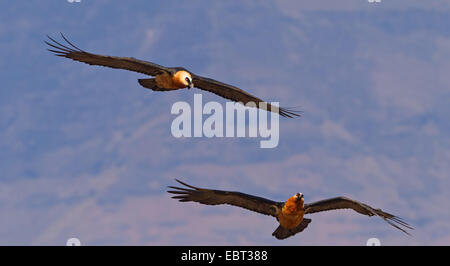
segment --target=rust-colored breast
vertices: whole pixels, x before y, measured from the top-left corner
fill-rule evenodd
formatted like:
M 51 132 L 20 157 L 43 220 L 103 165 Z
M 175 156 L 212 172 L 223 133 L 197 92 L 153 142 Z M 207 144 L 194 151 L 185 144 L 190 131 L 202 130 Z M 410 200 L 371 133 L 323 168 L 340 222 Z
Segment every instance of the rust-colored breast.
M 290 198 L 285 204 L 282 209 L 278 216 L 279 222 L 281 226 L 288 229 L 292 229 L 296 227 L 300 224 L 303 219 L 304 213 L 304 209 L 303 198 L 300 204 L 293 198 Z

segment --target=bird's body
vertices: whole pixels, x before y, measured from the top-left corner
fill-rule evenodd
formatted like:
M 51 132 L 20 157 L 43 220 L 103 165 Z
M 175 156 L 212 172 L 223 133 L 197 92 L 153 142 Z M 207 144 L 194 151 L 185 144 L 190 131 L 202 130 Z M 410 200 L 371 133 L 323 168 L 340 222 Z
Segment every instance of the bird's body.
M 165 72 L 161 74 L 155 76 L 156 85 L 161 89 L 166 89 L 170 90 L 179 89 L 185 88 L 189 86 L 189 84 L 186 80 L 188 77 L 191 81 L 192 79 L 190 73 L 184 70 L 181 70 L 176 72 L 172 75 L 167 72 Z
M 187 187 L 182 188 L 170 186 L 168 187 L 174 189 L 167 192 L 177 195 L 172 197 L 182 202 L 187 202 L 191 201 L 209 205 L 227 204 L 240 207 L 263 214 L 275 217 L 279 223 L 279 227 L 271 234 L 278 239 L 284 239 L 294 235 L 303 231 L 312 220 L 304 217 L 305 214 L 340 209 L 352 209 L 361 214 L 369 216 L 378 216 L 382 218 L 389 224 L 407 234 L 406 229 L 414 229 L 399 218 L 380 209 L 375 209 L 365 204 L 346 197 L 337 197 L 311 203 L 305 205 L 303 194 L 297 193 L 285 202 L 278 202 L 263 198 L 239 192 L 205 189 L 192 186 L 177 180 L 181 184 Z
M 54 53 L 58 56 L 69 58 L 76 61 L 83 62 L 88 64 L 128 70 L 156 77 L 149 79 L 138 79 L 139 83 L 144 87 L 156 91 L 170 91 L 179 89 L 196 87 L 202 90 L 208 91 L 227 99 L 247 105 L 252 106 L 276 113 L 284 117 L 290 117 L 299 116 L 299 112 L 297 111 L 272 105 L 256 97 L 237 87 L 209 78 L 194 74 L 182 67 L 165 67 L 151 62 L 140 60 L 130 57 L 120 57 L 100 55 L 86 52 L 78 48 L 70 42 L 61 34 L 62 38 L 67 42 L 67 45 L 62 44 L 49 37 L 50 42 L 44 42 L 52 48 L 48 50 Z
M 294 229 L 302 222 L 305 211 L 304 208 L 304 201 L 303 197 L 299 198 L 297 194 L 287 200 L 281 210 L 277 217 L 280 224 L 283 228 L 290 229 Z

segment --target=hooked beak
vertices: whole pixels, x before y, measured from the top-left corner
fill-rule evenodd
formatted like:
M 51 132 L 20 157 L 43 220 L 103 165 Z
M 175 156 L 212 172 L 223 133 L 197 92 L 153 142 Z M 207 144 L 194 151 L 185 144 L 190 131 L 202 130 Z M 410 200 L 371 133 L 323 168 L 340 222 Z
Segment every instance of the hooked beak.
M 298 201 L 302 199 L 304 198 L 302 197 L 304 197 L 302 193 L 297 193 L 296 196 L 297 196 L 296 199 Z
M 189 81 L 188 86 L 189 89 L 192 89 L 194 86 L 193 82 L 191 81 Z

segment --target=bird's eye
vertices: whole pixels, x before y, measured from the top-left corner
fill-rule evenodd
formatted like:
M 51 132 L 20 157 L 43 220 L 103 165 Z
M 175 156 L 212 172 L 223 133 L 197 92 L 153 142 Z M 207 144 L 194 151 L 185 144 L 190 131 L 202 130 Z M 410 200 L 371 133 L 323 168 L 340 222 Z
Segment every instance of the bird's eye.
M 190 82 L 190 78 L 188 77 L 187 77 L 184 79 L 188 82 Z

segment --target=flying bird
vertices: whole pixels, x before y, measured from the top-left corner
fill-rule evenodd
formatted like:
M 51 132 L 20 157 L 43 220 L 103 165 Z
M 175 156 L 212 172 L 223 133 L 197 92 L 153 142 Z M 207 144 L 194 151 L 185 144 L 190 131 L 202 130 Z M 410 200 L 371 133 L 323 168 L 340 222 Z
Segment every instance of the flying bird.
M 227 99 L 244 104 L 253 103 L 259 108 L 276 113 L 282 116 L 291 118 L 299 115 L 299 112 L 291 109 L 274 106 L 256 97 L 237 87 L 209 78 L 197 75 L 182 67 L 165 67 L 151 62 L 139 60 L 131 57 L 121 57 L 100 55 L 87 52 L 80 49 L 74 45 L 61 33 L 62 37 L 67 44 L 64 45 L 48 36 L 49 41 L 44 42 L 50 46 L 48 50 L 59 56 L 69 58 L 73 60 L 86 63 L 90 65 L 95 65 L 128 70 L 152 76 L 155 78 L 138 79 L 139 84 L 144 87 L 154 91 L 169 91 L 187 88 L 190 89 L 196 87 L 202 90 L 208 91 Z
M 337 197 L 323 200 L 311 203 L 304 203 L 304 197 L 302 193 L 297 193 L 285 202 L 278 202 L 263 198 L 238 192 L 215 190 L 194 187 L 176 179 L 175 180 L 186 187 L 181 187 L 168 186 L 172 189 L 167 192 L 177 195 L 171 197 L 182 202 L 196 202 L 208 205 L 214 205 L 227 204 L 243 208 L 266 215 L 274 216 L 279 223 L 279 227 L 271 234 L 278 239 L 285 239 L 303 231 L 312 220 L 308 218 L 304 218 L 304 215 L 318 212 L 341 209 L 352 209 L 361 214 L 369 216 L 378 216 L 394 227 L 409 235 L 406 229 L 413 229 L 411 226 L 399 218 L 393 215 L 365 204 L 346 197 Z

